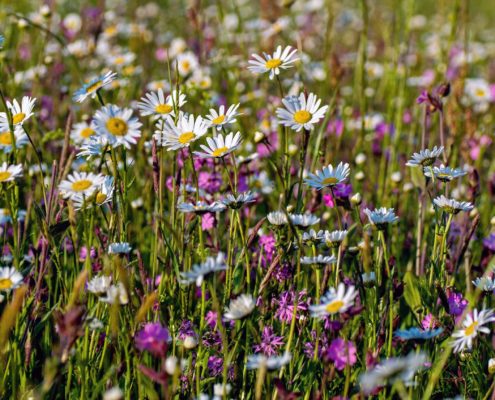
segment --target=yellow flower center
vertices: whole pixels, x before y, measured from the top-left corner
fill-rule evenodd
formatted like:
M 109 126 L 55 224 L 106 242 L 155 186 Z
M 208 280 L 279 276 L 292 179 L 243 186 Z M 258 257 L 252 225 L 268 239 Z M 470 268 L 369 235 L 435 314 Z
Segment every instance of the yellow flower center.
M 89 93 L 95 92 L 96 91 L 101 88 L 102 82 L 99 80 L 97 80 L 97 81 L 86 88 L 86 92 Z
M 125 61 L 124 57 L 120 56 L 121 57 L 118 57 L 114 59 L 114 63 L 117 65 L 120 65 L 124 63 Z
M 468 336 L 472 335 L 475 331 L 476 327 L 478 326 L 478 322 L 474 321 L 465 329 L 465 335 Z
M 212 154 L 215 157 L 220 157 L 224 155 L 228 149 L 228 147 L 222 147 L 213 151 Z
M 305 110 L 300 110 L 295 112 L 293 117 L 295 122 L 300 124 L 304 124 L 310 121 L 311 117 L 312 117 L 311 113 Z
M 0 290 L 5 290 L 10 289 L 13 285 L 13 283 L 11 279 L 9 278 L 3 278 L 1 279 L 0 280 Z
M 278 67 L 282 64 L 282 61 L 279 59 L 271 59 L 266 61 L 265 66 L 268 69 L 274 69 Z
M 75 191 L 80 192 L 85 190 L 91 187 L 92 183 L 90 180 L 84 179 L 82 180 L 76 181 L 72 183 L 72 189 Z
M 336 313 L 344 306 L 344 302 L 340 300 L 335 300 L 333 301 L 327 305 L 326 305 L 325 309 L 328 313 L 332 314 Z
M 327 177 L 329 178 L 325 178 L 322 182 L 323 185 L 330 185 L 328 186 L 335 185 L 337 182 L 338 184 L 338 179 L 335 177 Z
M 90 137 L 94 135 L 95 131 L 91 128 L 88 127 L 83 129 L 82 130 L 80 134 L 85 139 Z
M 213 124 L 218 125 L 223 123 L 225 119 L 225 115 L 219 115 L 219 116 L 213 119 L 212 122 Z
M 95 199 L 96 203 L 100 204 L 104 202 L 107 198 L 106 194 L 102 193 L 103 192 L 98 192 Z
M 166 114 L 170 113 L 173 109 L 173 108 L 171 105 L 167 104 L 160 104 L 155 107 L 155 111 L 158 113 L 162 114 Z
M 196 135 L 192 132 L 185 132 L 181 134 L 178 139 L 179 143 L 183 144 L 187 144 L 194 140 L 196 137 Z
M 13 119 L 13 124 L 17 124 L 23 121 L 26 115 L 24 115 L 26 114 L 21 112 L 21 113 L 16 114 L 12 117 Z
M 10 178 L 12 174 L 8 171 L 1 171 L 0 174 L 0 182 L 3 182 Z
M 450 177 L 450 175 L 445 173 L 438 173 L 437 176 L 437 178 L 441 180 L 444 179 L 449 179 Z
M 190 62 L 187 60 L 183 60 L 185 61 L 182 61 L 181 65 L 184 70 L 187 71 L 190 69 Z
M 108 130 L 112 135 L 117 136 L 123 136 L 127 133 L 128 129 L 128 126 L 126 122 L 120 118 L 116 117 L 112 117 L 107 121 L 106 126 Z
M 475 94 L 478 97 L 484 97 L 485 95 L 485 91 L 483 89 L 479 88 L 480 89 L 476 89 Z
M 11 133 L 8 131 L 0 133 L 0 144 L 3 145 L 10 145 L 12 144 L 12 140 Z
M 123 69 L 123 73 L 126 75 L 132 75 L 135 71 L 135 70 L 134 66 L 127 66 Z

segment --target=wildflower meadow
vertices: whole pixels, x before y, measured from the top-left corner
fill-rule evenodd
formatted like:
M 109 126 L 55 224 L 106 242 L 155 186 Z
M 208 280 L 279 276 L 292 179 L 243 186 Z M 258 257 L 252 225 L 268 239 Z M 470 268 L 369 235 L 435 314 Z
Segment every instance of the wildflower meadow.
M 0 279 L 0 399 L 192 399 L 317 400 L 340 399 L 495 399 L 495 151 L 494 147 L 495 73 L 495 11 L 491 0 L 87 0 L 2 1 L 0 11 Z

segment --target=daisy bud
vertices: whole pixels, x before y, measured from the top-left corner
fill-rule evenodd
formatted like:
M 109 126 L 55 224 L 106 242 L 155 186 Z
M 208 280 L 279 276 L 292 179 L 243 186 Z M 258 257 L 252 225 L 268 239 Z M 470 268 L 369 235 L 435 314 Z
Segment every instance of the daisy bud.
M 361 204 L 362 200 L 362 196 L 359 192 L 355 194 L 351 197 L 351 203 L 355 206 L 359 206 Z
M 189 349 L 187 350 L 193 349 L 197 346 L 198 342 L 196 338 L 192 336 L 187 336 L 183 342 L 184 348 Z
M 294 144 L 290 144 L 288 150 L 289 154 L 292 156 L 296 155 L 299 151 L 299 147 L 298 146 Z
M 327 211 L 323 213 L 322 218 L 325 221 L 329 220 L 331 216 L 331 213 L 328 211 Z
M 406 192 L 410 192 L 414 187 L 414 185 L 410 182 L 408 182 L 403 185 L 403 191 Z
M 363 165 L 367 158 L 365 154 L 363 153 L 359 153 L 355 158 L 355 163 L 358 165 Z
M 398 183 L 402 180 L 402 176 L 400 172 L 398 171 L 391 174 L 391 180 L 396 183 Z
M 490 223 L 491 225 L 495 225 L 495 216 L 491 218 Z
M 175 373 L 177 370 L 178 361 L 177 357 L 173 356 L 171 356 L 167 358 L 165 362 L 165 371 L 170 375 L 175 375 Z
M 51 11 L 49 6 L 47 5 L 43 5 L 40 9 L 40 14 L 44 17 L 49 17 L 51 15 Z
M 26 27 L 27 26 L 27 22 L 23 19 L 20 19 L 17 21 L 17 25 L 19 29 L 22 29 Z
M 479 213 L 478 209 L 475 207 L 470 211 L 469 216 L 472 218 L 476 217 Z
M 286 209 L 288 213 L 290 213 L 294 210 L 294 206 L 292 205 L 288 205 Z
M 356 173 L 355 178 L 356 180 L 361 181 L 365 179 L 365 175 L 364 172 L 360 171 Z
M 264 140 L 265 139 L 265 135 L 261 132 L 260 131 L 256 131 L 254 137 L 255 144 L 256 143 L 258 143 Z
M 105 392 L 103 396 L 103 400 L 119 400 L 123 399 L 124 395 L 123 391 L 118 387 L 113 387 Z
M 369 98 L 373 97 L 375 93 L 375 90 L 373 88 L 369 87 L 364 90 L 364 95 Z
M 495 358 L 490 358 L 488 362 L 488 370 L 489 374 L 494 374 L 495 372 Z

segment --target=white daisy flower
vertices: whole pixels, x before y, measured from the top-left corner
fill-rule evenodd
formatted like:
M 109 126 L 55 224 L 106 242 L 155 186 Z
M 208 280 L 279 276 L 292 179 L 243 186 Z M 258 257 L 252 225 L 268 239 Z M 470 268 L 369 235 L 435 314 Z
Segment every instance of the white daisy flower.
M 476 104 L 479 103 L 489 103 L 492 99 L 491 93 L 491 89 L 489 84 L 486 80 L 482 79 L 465 79 L 465 87 L 464 89 L 466 94 L 471 101 Z
M 203 152 L 197 151 L 194 152 L 198 157 L 203 158 L 220 158 L 224 157 L 229 154 L 240 146 L 242 139 L 240 132 L 235 133 L 231 132 L 224 137 L 222 134 L 219 134 L 215 137 L 206 139 L 209 146 L 201 145 L 200 146 L 203 150 Z
M 208 126 L 201 116 L 195 118 L 191 113 L 190 115 L 180 114 L 176 125 L 170 116 L 166 116 L 165 120 L 161 120 L 157 123 L 154 137 L 158 144 L 167 148 L 168 151 L 181 149 L 190 146 L 190 144 L 205 134 L 208 130 Z
M 88 291 L 97 295 L 104 294 L 107 292 L 111 285 L 112 280 L 111 276 L 94 276 L 87 284 L 87 289 Z
M 281 211 L 272 211 L 274 212 L 270 212 L 267 216 L 267 218 L 270 224 L 275 226 L 279 226 L 288 224 L 288 219 L 286 213 L 285 213 Z
M 305 256 L 300 259 L 301 264 L 308 265 L 317 264 L 322 265 L 333 264 L 337 262 L 337 260 L 333 255 L 329 256 L 324 256 L 320 254 L 321 255 L 319 255 L 315 257 L 309 257 Z
M 228 320 L 238 320 L 243 318 L 249 315 L 254 309 L 256 304 L 255 300 L 252 295 L 241 294 L 240 296 L 235 299 L 231 301 L 229 306 L 225 308 L 224 318 Z
M 130 52 L 126 52 L 125 54 L 113 54 L 106 57 L 107 65 L 117 68 L 120 71 L 123 67 L 128 66 L 135 60 L 136 56 L 134 53 Z
M 15 147 L 18 148 L 23 148 L 29 141 L 28 137 L 21 124 L 19 124 L 14 126 L 14 136 L 12 139 L 12 134 L 10 130 L 9 123 L 5 113 L 0 113 L 0 150 L 2 150 L 6 153 L 10 153 L 13 147 L 12 144 L 14 139 Z
M 471 313 L 467 314 L 462 324 L 462 328 L 455 331 L 452 335 L 453 340 L 451 344 L 455 353 L 466 349 L 471 350 L 474 338 L 480 333 L 484 333 L 486 334 L 490 333 L 490 329 L 484 325 L 495 321 L 494 311 L 491 309 L 484 309 L 479 312 L 476 308 Z
M 309 244 L 315 244 L 323 240 L 325 234 L 323 230 L 321 230 L 317 232 L 312 229 L 308 232 L 304 232 L 302 236 L 302 241 Z
M 473 285 L 481 290 L 482 290 L 486 292 L 490 292 L 495 290 L 495 281 L 493 278 L 487 277 L 479 277 L 475 279 L 477 280 L 472 281 Z
M 244 205 L 256 201 L 256 194 L 249 191 L 243 193 L 239 193 L 236 197 L 232 194 L 227 194 L 224 199 L 221 200 L 221 203 L 230 208 L 235 209 L 239 209 Z
M 436 160 L 439 156 L 443 154 L 444 148 L 443 146 L 438 147 L 436 145 L 432 150 L 426 149 L 421 150 L 419 153 L 414 153 L 411 158 L 406 164 L 406 166 L 415 167 L 419 166 L 426 167 L 431 166 Z
M 183 202 L 178 204 L 177 207 L 178 210 L 185 213 L 190 213 L 190 212 L 198 214 L 211 213 L 219 212 L 225 210 L 226 206 L 223 204 L 218 202 L 214 202 L 210 204 L 206 203 L 202 201 L 199 201 L 195 203 L 191 203 Z
M 205 119 L 208 121 L 210 126 L 214 127 L 218 130 L 221 130 L 223 126 L 236 122 L 236 118 L 239 114 L 237 110 L 240 104 L 234 104 L 229 107 L 227 111 L 225 111 L 225 106 L 221 105 L 218 112 L 214 109 L 210 109 L 210 114 L 207 115 Z
M 103 155 L 104 151 L 108 150 L 107 147 L 107 142 L 106 138 L 101 136 L 96 135 L 91 137 L 81 145 L 80 150 L 77 154 L 77 157 L 85 157 L 89 160 L 93 157 L 98 157 Z
M 208 257 L 203 263 L 199 264 L 195 264 L 190 271 L 181 272 L 181 283 L 187 285 L 195 283 L 197 287 L 201 286 L 204 280 L 205 276 L 211 273 L 226 270 L 227 266 L 225 262 L 225 255 L 220 252 L 216 258 L 212 257 Z
M 70 136 L 74 143 L 78 145 L 88 141 L 92 137 L 96 134 L 95 126 L 93 122 L 89 123 L 85 122 L 75 123 L 72 128 Z
M 426 177 L 432 178 L 432 170 L 433 172 L 433 176 L 437 179 L 443 182 L 449 182 L 456 178 L 463 176 L 467 174 L 467 172 L 462 170 L 459 168 L 455 168 L 453 169 L 442 164 L 441 163 L 440 167 L 432 166 L 434 167 L 425 167 L 423 172 Z
M 138 120 L 138 119 L 132 116 L 133 110 L 126 108 L 122 109 L 115 105 L 110 104 L 97 111 L 94 117 L 95 128 L 98 134 L 104 137 L 110 145 L 115 148 L 122 145 L 129 149 L 131 144 L 136 144 L 141 135 L 140 127 L 143 125 Z
M 343 283 L 339 283 L 337 290 L 332 287 L 320 300 L 320 304 L 312 305 L 309 308 L 313 317 L 324 318 L 324 317 L 338 313 L 343 313 L 353 306 L 356 297 L 358 293 L 354 286 L 350 285 L 347 289 Z
M 320 222 L 320 218 L 314 215 L 310 214 L 306 213 L 308 214 L 289 214 L 289 217 L 292 224 L 296 226 L 307 227 L 317 224 Z
M 20 286 L 23 280 L 22 274 L 15 269 L 17 268 L 11 267 L 2 267 L 0 270 L 0 291 L 9 291 L 15 289 Z
M 304 129 L 309 131 L 313 129 L 315 124 L 319 122 L 325 115 L 329 106 L 324 106 L 320 108 L 321 99 L 316 98 L 318 97 L 311 92 L 306 99 L 306 94 L 301 92 L 299 96 L 288 96 L 281 100 L 285 107 L 286 108 L 277 108 L 276 113 L 280 124 L 290 128 L 298 132 Z
M 388 208 L 382 207 L 374 210 L 373 211 L 367 208 L 363 211 L 367 214 L 369 222 L 377 227 L 377 229 L 382 230 L 389 224 L 395 223 L 399 218 L 395 214 L 394 208 Z
M 36 98 L 32 98 L 28 96 L 24 96 L 21 101 L 21 105 L 15 98 L 13 102 L 7 101 L 7 106 L 11 113 L 12 117 L 12 121 L 13 125 L 22 125 L 26 121 L 33 115 L 34 115 L 33 110 Z M 5 113 L 1 113 L 1 120 L 7 120 L 7 117 Z
M 271 55 L 263 53 L 263 57 L 256 54 L 252 54 L 253 59 L 249 60 L 249 64 L 248 69 L 254 73 L 262 73 L 269 72 L 269 78 L 273 79 L 275 75 L 280 75 L 280 69 L 287 69 L 292 67 L 294 62 L 299 59 L 295 56 L 297 49 L 294 49 L 290 46 L 286 46 L 282 52 L 282 46 L 278 46 L 275 52 Z
M 290 352 L 286 352 L 281 356 L 272 356 L 268 357 L 263 354 L 248 355 L 247 366 L 246 364 L 247 369 L 256 369 L 265 368 L 269 370 L 274 370 L 279 369 L 283 366 L 289 363 L 292 357 Z
M 474 207 L 471 203 L 467 202 L 460 202 L 454 199 L 449 199 L 442 195 L 433 200 L 433 202 L 437 207 L 441 209 L 445 212 L 451 214 L 457 214 L 461 211 L 471 211 Z
M 0 183 L 13 181 L 14 180 L 18 178 L 22 177 L 23 171 L 22 164 L 14 165 L 9 165 L 5 162 L 4 161 L 0 167 Z
M 146 90 L 152 91 L 156 91 L 160 90 L 160 89 L 164 91 L 168 91 L 170 90 L 170 86 L 168 81 L 166 80 L 159 80 L 157 81 L 153 81 L 149 82 L 146 86 Z
M 372 369 L 365 372 L 359 378 L 361 390 L 367 395 L 372 393 L 377 388 L 388 385 L 392 385 L 397 382 L 403 382 L 406 387 L 414 385 L 414 377 L 417 372 L 425 367 L 425 365 L 428 361 L 428 358 L 424 352 L 414 353 L 416 352 L 411 352 L 406 357 L 396 358 L 389 358 L 383 361 Z
M 329 247 L 338 247 L 343 240 L 347 237 L 348 231 L 346 230 L 336 230 L 331 232 L 327 231 L 324 232 L 324 236 L 321 240 Z
M 179 110 L 186 102 L 186 96 L 179 91 L 179 92 L 175 90 L 165 98 L 164 91 L 160 88 L 155 92 L 146 93 L 144 97 L 142 97 L 140 102 L 138 102 L 137 106 L 142 116 L 151 116 L 155 119 L 160 118 L 165 118 L 166 115 L 175 116 L 175 109 Z
M 88 198 L 83 195 L 78 193 L 74 195 L 71 199 L 73 203 L 76 210 L 82 209 L 84 207 L 88 208 L 94 205 L 101 206 L 108 203 L 112 201 L 114 189 L 113 178 L 112 176 L 106 176 L 103 183 L 95 190 L 94 195 Z
M 12 217 L 9 209 L 4 208 L 0 208 L 0 225 L 4 225 L 8 223 L 12 223 Z M 21 222 L 24 221 L 27 214 L 26 210 L 18 210 L 17 213 L 17 221 Z
M 326 187 L 332 187 L 347 180 L 350 173 L 349 163 L 340 162 L 336 168 L 335 168 L 330 164 L 324 168 L 323 167 L 322 171 L 317 170 L 315 174 L 310 173 L 306 179 L 305 177 L 305 183 L 314 188 L 320 190 Z
M 187 76 L 193 72 L 198 68 L 199 64 L 198 60 L 195 54 L 189 51 L 179 54 L 176 59 L 179 75 L 183 77 Z
M 129 300 L 127 291 L 122 283 L 120 281 L 115 285 L 111 285 L 107 290 L 104 296 L 99 298 L 99 300 L 105 303 L 112 304 L 118 304 L 123 305 L 127 304 Z
M 84 85 L 74 93 L 73 99 L 76 101 L 81 103 L 85 101 L 87 97 L 95 98 L 98 90 L 109 84 L 116 79 L 117 74 L 112 72 L 113 71 L 109 71 L 103 75 L 94 78 Z
M 102 174 L 96 174 L 76 171 L 67 177 L 67 179 L 62 181 L 59 185 L 59 190 L 63 197 L 66 198 L 74 199 L 78 196 L 83 196 L 87 198 L 93 194 L 104 182 L 105 178 Z
M 132 251 L 132 246 L 127 242 L 118 242 L 114 243 L 111 243 L 108 247 L 108 254 L 128 254 Z

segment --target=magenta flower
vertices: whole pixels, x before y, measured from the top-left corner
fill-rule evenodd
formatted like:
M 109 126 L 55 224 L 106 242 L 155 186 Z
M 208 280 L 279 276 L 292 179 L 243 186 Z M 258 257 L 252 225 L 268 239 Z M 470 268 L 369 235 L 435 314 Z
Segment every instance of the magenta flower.
M 207 213 L 202 216 L 201 221 L 202 230 L 205 231 L 211 230 L 215 225 L 215 218 L 213 214 L 211 213 Z
M 269 326 L 265 326 L 262 333 L 261 338 L 261 342 L 258 344 L 253 346 L 254 351 L 257 353 L 262 353 L 268 356 L 272 356 L 278 354 L 278 349 L 284 345 L 283 336 L 278 336 L 273 333 L 273 328 Z
M 164 357 L 166 352 L 167 346 L 171 339 L 169 333 L 168 329 L 164 327 L 158 322 L 154 323 L 148 323 L 144 325 L 143 329 L 138 332 L 135 338 L 136 347 L 141 351 L 148 351 L 154 355 L 160 357 Z
M 351 341 L 346 341 L 340 338 L 338 338 L 333 340 L 327 350 L 326 354 L 327 358 L 334 362 L 336 368 L 341 372 L 347 365 L 351 366 L 355 364 L 357 360 L 356 353 L 356 348 L 355 344 Z

